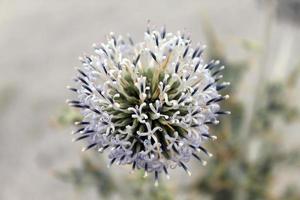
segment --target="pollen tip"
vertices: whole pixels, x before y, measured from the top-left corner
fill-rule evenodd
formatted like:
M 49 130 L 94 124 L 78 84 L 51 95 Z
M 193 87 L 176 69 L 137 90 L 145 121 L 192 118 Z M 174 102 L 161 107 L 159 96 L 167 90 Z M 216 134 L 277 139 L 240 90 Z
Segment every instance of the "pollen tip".
M 213 120 L 213 124 L 215 124 L 215 125 L 220 123 L 220 121 L 219 120 L 215 120 L 214 122 Z
M 203 161 L 202 164 L 204 166 L 208 165 L 207 164 L 207 161 Z
M 148 175 L 147 171 L 146 173 L 145 171 L 143 178 L 146 178 Z

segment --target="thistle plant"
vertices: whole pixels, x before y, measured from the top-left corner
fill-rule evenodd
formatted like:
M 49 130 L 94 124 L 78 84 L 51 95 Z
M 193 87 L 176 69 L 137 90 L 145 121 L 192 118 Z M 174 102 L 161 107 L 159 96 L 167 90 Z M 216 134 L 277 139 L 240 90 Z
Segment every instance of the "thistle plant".
M 190 38 L 184 33 L 167 33 L 164 27 L 159 31 L 153 30 L 148 27 L 143 41 L 135 44 L 129 35 L 126 39 L 111 32 L 107 38 L 107 42 L 93 45 L 95 54 L 90 56 L 84 56 L 80 58 L 82 64 L 75 79 L 75 86 L 68 89 L 76 93 L 76 99 L 67 101 L 69 105 L 80 109 L 82 120 L 75 123 L 79 128 L 72 133 L 76 135 L 75 141 L 86 140 L 88 144 L 83 150 L 96 149 L 100 152 L 107 151 L 110 162 L 109 166 L 115 163 L 122 165 L 132 165 L 132 170 L 141 169 L 145 170 L 145 177 L 149 173 L 153 173 L 156 181 L 162 172 L 168 177 L 168 169 L 173 169 L 180 166 L 190 175 L 187 164 L 193 156 L 205 166 L 206 162 L 203 156 L 212 156 L 203 145 L 208 140 L 212 140 L 218 138 L 209 132 L 209 124 L 219 124 L 218 116 L 231 113 L 220 109 L 219 102 L 228 98 L 228 95 L 223 96 L 218 92 L 230 84 L 226 82 L 221 82 L 222 77 L 220 73 L 224 68 L 217 59 L 205 63 L 202 55 L 205 47 L 199 45 L 192 47 Z

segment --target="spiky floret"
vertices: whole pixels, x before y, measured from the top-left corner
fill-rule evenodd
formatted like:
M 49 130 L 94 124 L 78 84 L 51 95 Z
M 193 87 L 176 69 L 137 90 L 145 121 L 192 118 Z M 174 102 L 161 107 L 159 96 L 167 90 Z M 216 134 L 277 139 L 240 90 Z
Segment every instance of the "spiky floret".
M 229 84 L 225 82 L 217 83 L 222 77 L 219 73 L 225 67 L 215 60 L 205 64 L 202 58 L 204 47 L 199 46 L 193 49 L 190 39 L 179 32 L 175 34 L 166 32 L 164 28 L 160 31 L 147 29 L 142 42 L 135 44 L 129 36 L 128 43 L 120 36 L 116 36 L 112 33 L 108 36 L 107 43 L 94 45 L 95 55 L 80 57 L 82 65 L 75 80 L 77 87 L 69 88 L 77 94 L 77 99 L 67 102 L 72 106 L 80 109 L 83 117 L 83 121 L 76 123 L 80 128 L 73 133 L 79 135 L 75 140 L 87 139 L 89 145 L 82 150 L 94 148 L 102 152 L 107 149 L 109 153 L 110 165 L 116 162 L 123 165 L 131 164 L 133 169 L 145 169 L 145 176 L 149 172 L 153 172 L 156 180 L 161 172 L 168 174 L 168 168 L 181 167 L 190 175 L 186 164 L 193 156 L 203 164 L 207 163 L 202 158 L 200 151 L 208 156 L 212 156 L 202 145 L 206 140 L 217 138 L 209 134 L 208 124 L 218 124 L 217 117 L 222 114 L 229 114 L 229 112 L 221 111 L 218 102 L 229 97 L 220 95 L 218 91 Z

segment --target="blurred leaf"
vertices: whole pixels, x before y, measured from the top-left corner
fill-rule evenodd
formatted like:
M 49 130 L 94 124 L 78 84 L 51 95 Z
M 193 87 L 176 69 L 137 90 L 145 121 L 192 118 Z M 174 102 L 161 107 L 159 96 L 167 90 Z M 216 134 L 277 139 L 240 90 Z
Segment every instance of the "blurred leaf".
M 82 117 L 78 111 L 72 108 L 68 107 L 64 107 L 59 115 L 57 120 L 59 124 L 63 126 L 67 126 L 73 124 L 77 121 L 81 121 L 82 119 Z
M 95 187 L 98 191 L 98 193 L 104 196 L 110 196 L 113 192 L 117 190 L 116 186 L 112 178 L 107 171 L 107 169 L 99 166 L 99 164 L 93 163 L 93 161 L 89 158 L 84 158 L 82 164 L 79 168 L 72 168 L 65 172 L 55 172 L 55 175 L 62 180 L 66 182 L 70 182 L 76 186 L 76 188 L 80 188 L 83 189 L 86 187 Z
M 282 196 L 281 199 L 288 200 L 299 200 L 300 198 L 300 194 L 299 189 L 295 186 L 293 185 L 292 185 L 288 186 L 288 187 Z
M 287 85 L 290 87 L 292 87 L 296 85 L 296 84 L 300 79 L 300 64 L 297 64 L 293 70 L 291 72 L 288 77 L 287 81 Z
M 259 52 L 261 51 L 262 47 L 260 43 L 254 40 L 247 39 L 243 39 L 242 42 L 242 47 L 246 50 L 250 51 Z
M 140 200 L 138 199 L 149 200 L 173 200 L 174 198 L 171 191 L 167 188 L 163 181 L 160 181 L 158 187 L 154 187 L 154 180 L 148 177 L 149 178 L 144 178 L 143 173 L 143 172 L 138 171 L 134 177 L 131 179 L 127 181 L 131 183 L 131 185 L 128 185 L 127 189 L 129 189 L 129 187 L 132 192 L 132 198 L 130 199 L 135 199 Z
M 17 91 L 18 92 L 17 88 L 12 85 L 6 85 L 8 86 L 1 87 L 0 94 L 0 109 L 3 113 L 4 112 L 8 105 L 11 104 L 17 95 Z

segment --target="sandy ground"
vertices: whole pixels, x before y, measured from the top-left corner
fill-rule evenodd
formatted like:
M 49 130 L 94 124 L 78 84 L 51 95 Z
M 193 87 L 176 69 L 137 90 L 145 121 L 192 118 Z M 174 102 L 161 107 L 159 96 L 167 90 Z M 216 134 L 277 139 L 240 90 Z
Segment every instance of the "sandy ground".
M 70 83 L 74 72 L 74 67 L 78 65 L 77 57 L 84 52 L 90 52 L 92 43 L 102 41 L 107 33 L 112 31 L 123 34 L 130 32 L 136 39 L 141 39 L 148 19 L 154 24 L 161 25 L 166 24 L 169 30 L 174 31 L 185 28 L 191 32 L 194 41 L 204 40 L 200 25 L 202 15 L 208 15 L 214 27 L 226 44 L 232 44 L 227 48 L 231 53 L 230 58 L 236 56 L 238 43 L 235 38 L 250 38 L 258 41 L 262 36 L 264 17 L 263 11 L 259 11 L 256 2 L 252 0 L 241 0 L 211 1 L 180 1 L 168 0 L 136 1 L 70 0 L 54 0 L 50 1 L 34 0 L 0 0 L 0 162 L 0 200 L 37 199 L 49 200 L 58 199 L 77 199 L 72 186 L 53 178 L 51 172 L 56 169 L 62 169 L 79 163 L 80 145 L 75 145 L 70 142 L 71 136 L 67 134 L 68 130 L 53 129 L 49 121 L 58 114 L 68 96 L 65 86 Z M 273 40 L 277 40 L 282 32 L 278 30 Z M 95 199 L 95 195 L 91 194 L 85 198 Z M 300 45 L 293 44 L 295 48 Z

